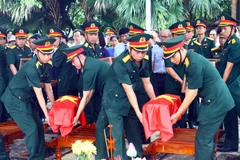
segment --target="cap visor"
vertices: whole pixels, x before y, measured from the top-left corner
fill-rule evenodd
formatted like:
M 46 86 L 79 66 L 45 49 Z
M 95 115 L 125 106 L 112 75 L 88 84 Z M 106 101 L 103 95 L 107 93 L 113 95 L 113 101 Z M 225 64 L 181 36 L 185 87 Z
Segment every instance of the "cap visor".
M 149 48 L 148 47 L 146 48 L 133 48 L 134 50 L 142 52 L 147 51 L 148 51 Z
M 164 53 L 163 59 L 168 59 L 172 57 L 177 53 L 175 52 L 169 55 L 165 55 Z

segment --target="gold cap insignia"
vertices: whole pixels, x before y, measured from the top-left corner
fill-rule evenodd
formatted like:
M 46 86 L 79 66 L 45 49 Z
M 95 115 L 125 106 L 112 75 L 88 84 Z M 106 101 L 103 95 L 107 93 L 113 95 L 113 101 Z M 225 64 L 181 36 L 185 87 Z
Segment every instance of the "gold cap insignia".
M 146 42 L 146 41 L 145 37 L 141 37 L 139 41 L 140 42 Z
M 200 20 L 198 20 L 197 23 L 198 25 L 200 22 Z
M 131 24 L 129 28 L 132 30 L 133 28 L 133 26 Z
M 50 29 L 50 33 L 53 33 L 55 31 L 52 29 Z
M 185 23 L 188 25 L 186 26 L 190 26 L 190 22 Z
M 179 23 L 178 28 L 183 28 L 183 26 L 184 25 L 180 24 Z
M 51 44 L 48 40 L 46 43 L 45 41 L 45 46 L 49 46 Z
M 221 16 L 221 20 L 225 20 L 225 16 Z
M 20 28 L 19 33 L 23 33 L 25 32 L 21 29 Z
M 168 49 L 163 45 L 161 45 L 161 48 L 164 50 Z
M 90 26 L 91 28 L 96 27 L 94 23 L 93 22 Z
M 110 29 L 107 29 L 107 32 L 110 32 Z

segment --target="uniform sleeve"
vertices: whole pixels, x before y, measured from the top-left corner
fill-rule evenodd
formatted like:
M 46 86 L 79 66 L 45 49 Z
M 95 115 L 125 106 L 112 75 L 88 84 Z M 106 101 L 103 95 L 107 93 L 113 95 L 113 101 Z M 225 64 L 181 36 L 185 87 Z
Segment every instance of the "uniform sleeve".
M 202 67 L 196 64 L 190 64 L 190 65 L 187 70 L 187 76 L 188 88 L 191 89 L 197 89 L 202 87 L 203 81 L 203 77 L 204 75 Z
M 25 73 L 26 78 L 28 82 L 28 84 L 30 87 L 34 87 L 41 88 L 40 80 L 39 76 L 37 72 L 34 68 L 28 68 Z
M 143 69 L 141 69 L 140 73 L 140 77 L 145 78 L 150 77 L 149 66 L 149 62 L 148 61 L 144 61 L 144 65 L 145 65 Z
M 239 55 L 240 47 L 240 43 L 237 43 L 234 45 L 231 44 L 231 46 L 229 48 L 228 62 L 234 63 L 238 63 L 240 60 L 240 53 Z
M 10 64 L 14 64 L 15 65 L 16 60 L 15 55 L 13 49 L 8 49 L 6 57 L 7 61 L 7 65 L 9 66 Z
M 119 84 L 124 83 L 130 85 L 132 84 L 130 79 L 129 74 L 125 65 L 126 65 L 128 64 L 124 64 L 119 61 L 114 64 L 114 68 L 113 68 L 116 74 L 117 78 Z
M 53 66 L 54 66 L 58 68 L 62 63 L 68 63 L 66 62 L 67 60 L 66 55 L 59 51 L 56 51 L 54 54 L 53 58 L 52 59 Z
M 174 63 L 171 62 L 170 59 L 166 59 L 164 60 L 165 62 L 165 67 L 174 67 Z
M 48 73 L 46 79 L 43 81 L 46 83 L 51 83 L 52 78 L 51 75 L 52 65 L 47 64 L 46 68 L 47 66 L 47 71 Z
M 83 90 L 86 91 L 92 90 L 96 88 L 95 87 L 97 77 L 97 73 L 96 68 L 92 68 L 92 70 L 88 69 L 84 71 L 83 76 Z

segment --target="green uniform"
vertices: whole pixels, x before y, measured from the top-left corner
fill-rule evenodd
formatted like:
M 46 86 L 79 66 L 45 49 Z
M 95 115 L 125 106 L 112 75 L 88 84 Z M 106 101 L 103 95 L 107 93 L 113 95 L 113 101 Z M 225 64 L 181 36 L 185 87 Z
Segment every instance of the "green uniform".
M 70 63 L 67 63 L 67 58 L 66 56 L 61 50 L 68 47 L 66 44 L 62 43 L 61 43 L 59 48 L 58 48 L 54 54 L 52 61 L 53 62 L 53 66 L 56 67 L 58 79 L 58 96 L 70 95 L 74 95 L 76 96 L 78 95 L 77 88 L 77 82 L 78 80 L 77 75 L 77 71 L 75 67 Z
M 125 92 L 121 84 L 123 83 L 125 84 L 132 85 L 134 91 L 138 90 L 139 85 L 138 80 L 144 77 L 149 77 L 147 56 L 142 60 L 140 69 L 136 64 L 131 58 L 131 57 L 127 51 L 119 55 L 112 65 L 111 65 L 105 85 L 104 90 L 102 101 L 103 106 L 98 118 L 96 128 L 96 141 L 97 151 L 96 160 L 103 159 L 103 158 L 107 159 L 107 155 L 105 143 L 104 138 L 104 130 L 108 123 L 108 122 L 113 125 L 112 132 L 113 139 L 115 139 L 114 144 L 116 150 L 114 150 L 114 157 L 120 156 L 124 159 L 127 159 L 126 152 L 125 142 L 124 137 L 124 129 L 126 133 L 127 139 L 135 136 L 135 141 L 139 142 L 140 146 L 136 144 L 134 144 L 137 150 L 138 154 L 140 154 L 140 150 L 137 149 L 141 147 L 141 129 L 138 122 L 136 125 L 135 116 L 130 115 L 130 111 L 131 105 Z M 131 140 L 128 142 L 132 142 Z
M 88 122 L 92 122 L 92 123 L 97 121 L 98 116 L 101 109 L 101 105 L 103 88 L 108 72 L 110 66 L 109 65 L 109 64 L 103 61 L 93 58 L 89 56 L 86 56 L 85 64 L 83 70 L 82 69 L 83 85 L 83 91 L 95 90 L 91 99 L 91 101 L 90 99 L 92 105 L 89 105 L 85 107 L 87 113 L 92 113 L 90 114 L 86 114 L 86 115 Z
M 195 52 L 200 54 L 204 56 L 206 58 L 213 58 L 212 55 L 211 49 L 214 48 L 215 48 L 215 42 L 210 38 L 206 37 L 205 36 L 200 44 L 199 40 L 196 38 L 195 37 L 189 45 L 188 44 L 188 49 Z
M 10 64 L 13 64 L 16 68 L 16 70 L 19 70 L 20 60 L 22 58 L 32 58 L 33 55 L 32 54 L 30 48 L 26 46 L 25 45 L 23 49 L 22 49 L 16 45 L 13 46 L 7 49 L 7 57 L 6 55 L 7 61 L 7 66 L 9 67 Z M 8 73 L 9 75 L 8 80 L 10 81 L 12 79 L 13 75 L 11 71 L 10 70 L 9 68 L 9 73 Z
M 33 104 L 31 100 L 34 94 L 33 87 L 41 88 L 41 82 L 50 83 L 51 81 L 50 74 L 52 66 L 49 64 L 42 64 L 38 61 L 37 57 L 35 57 L 26 63 L 17 73 L 12 79 L 9 84 L 1 98 L 7 110 L 20 128 L 25 134 L 25 140 L 29 154 L 29 160 L 43 160 L 45 155 L 45 144 L 44 133 L 41 119 L 39 117 L 38 112 Z
M 230 93 L 226 85 L 212 64 L 207 60 L 198 54 L 190 51 L 188 51 L 186 57 L 184 61 L 186 68 L 186 76 L 188 84 L 188 88 L 191 90 L 198 89 L 198 96 L 203 99 L 200 105 L 198 117 L 199 124 L 196 136 L 195 145 L 196 146 L 195 151 L 195 160 L 205 160 L 214 159 L 213 155 L 214 151 L 214 138 L 227 112 L 233 108 L 234 102 Z
M 1 97 L 6 87 L 6 75 L 7 77 L 6 68 L 6 55 L 3 47 L 0 44 L 0 97 Z M 1 100 L 0 101 L 0 123 L 6 121 L 7 113 L 5 108 Z
M 240 92 L 240 74 L 239 70 L 240 66 L 240 56 L 239 52 L 240 48 L 240 41 L 238 37 L 237 37 L 235 33 L 225 44 L 225 46 L 220 57 L 220 61 L 216 64 L 216 66 L 222 78 L 228 61 L 234 64 L 230 74 L 226 82 L 227 85 L 235 101 L 235 105 L 234 109 L 229 112 L 224 120 L 226 136 L 225 137 L 224 147 L 226 148 L 230 148 L 236 150 L 238 150 L 238 139 L 239 135 L 238 134 L 238 117 L 240 114 L 240 103 L 239 99 L 240 99 L 239 95 L 240 95 L 239 90 Z
M 97 60 L 100 56 L 100 48 L 98 44 L 94 44 L 95 48 L 96 49 L 93 49 L 89 42 L 85 41 L 84 45 L 85 49 L 86 55 L 90 56 L 94 58 L 97 58 Z
M 211 50 L 212 54 L 212 58 L 216 59 L 220 59 L 221 54 L 223 50 L 223 47 L 219 46 L 217 47 L 216 47 L 212 49 Z

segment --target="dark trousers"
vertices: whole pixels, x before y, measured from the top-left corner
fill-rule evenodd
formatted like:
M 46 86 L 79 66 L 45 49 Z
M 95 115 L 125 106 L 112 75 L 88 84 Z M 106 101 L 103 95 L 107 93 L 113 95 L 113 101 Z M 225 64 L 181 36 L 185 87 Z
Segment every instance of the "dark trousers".
M 58 91 L 58 97 L 65 96 L 65 95 L 69 95 L 78 96 L 78 92 L 77 87 L 76 89 L 63 91 L 63 92 Z
M 39 117 L 38 112 L 36 109 L 32 109 L 32 114 L 21 112 L 22 113 L 16 112 L 10 112 L 10 114 L 20 128 L 25 134 L 25 141 L 29 154 L 28 160 L 44 160 L 45 154 L 45 143 L 44 132 L 42 122 L 40 118 Z
M 227 148 L 237 149 L 238 150 L 239 135 L 238 128 L 238 117 L 240 114 L 239 115 L 240 105 L 236 103 L 235 102 L 236 106 L 234 108 L 229 111 L 228 112 L 224 120 L 225 134 L 225 136 L 224 147 Z
M 0 133 L 0 160 L 9 160 L 9 156 L 5 149 L 4 142 L 3 141 L 1 131 Z
M 165 80 L 166 74 L 164 73 L 154 73 L 153 76 L 153 80 L 154 78 L 153 82 L 153 86 L 156 97 L 157 96 L 161 95 L 165 93 Z
M 207 121 L 200 121 L 198 127 L 197 134 L 196 132 L 195 147 L 195 160 L 214 160 L 215 139 L 215 136 L 226 114 L 225 112 L 224 114 L 220 115 L 217 117 L 213 119 L 211 119 Z

